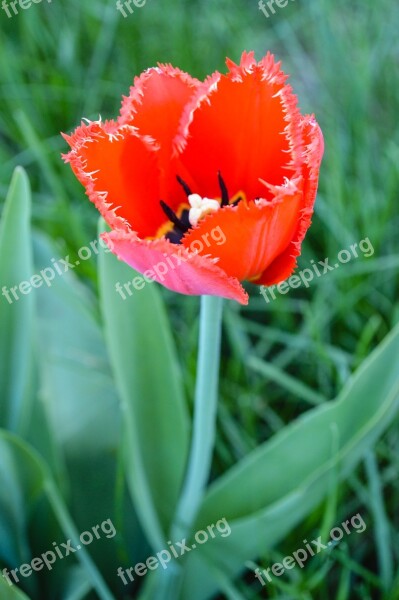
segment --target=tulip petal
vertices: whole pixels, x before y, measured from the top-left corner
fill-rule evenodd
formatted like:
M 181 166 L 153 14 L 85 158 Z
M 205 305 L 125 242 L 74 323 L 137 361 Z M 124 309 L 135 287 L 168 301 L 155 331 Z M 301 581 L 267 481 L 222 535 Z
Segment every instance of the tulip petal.
M 196 248 L 194 241 L 198 240 L 207 249 L 203 250 L 212 256 L 221 258 L 218 264 L 225 272 L 241 281 L 254 278 L 260 275 L 290 243 L 296 227 L 301 204 L 302 192 L 294 182 L 290 182 L 284 187 L 275 188 L 275 196 L 272 201 L 260 200 L 248 203 L 244 201 L 239 202 L 237 206 L 230 205 L 206 217 L 194 228 L 189 231 L 183 238 L 183 246 Z M 225 242 L 220 242 L 224 236 Z
M 124 97 L 118 122 L 119 126 L 128 125 L 134 126 L 140 135 L 149 136 L 156 142 L 159 148 L 158 157 L 160 173 L 160 194 L 158 200 L 162 197 L 175 211 L 185 199 L 185 195 L 176 180 L 176 174 L 180 176 L 191 185 L 194 184 L 188 171 L 172 157 L 172 145 L 184 109 L 201 82 L 179 69 L 167 64 L 158 64 L 157 68 L 151 68 L 135 79 L 128 97 Z
M 118 256 L 139 271 L 155 271 L 151 277 L 172 290 L 187 294 L 213 294 L 247 303 L 248 297 L 239 282 L 245 280 L 268 285 L 285 280 L 295 267 L 303 239 L 310 224 L 317 188 L 319 168 L 323 151 L 322 134 L 313 116 L 302 117 L 297 107 L 297 99 L 274 57 L 269 53 L 257 63 L 252 52 L 244 52 L 238 65 L 227 59 L 228 73 L 222 76 L 218 71 L 202 83 L 170 65 L 159 65 L 137 77 L 128 97 L 124 98 L 118 120 L 104 123 L 100 121 L 79 127 L 72 136 L 64 136 L 71 146 L 71 152 L 64 157 L 113 231 L 103 236 Z M 181 212 L 191 194 L 198 194 L 202 198 L 197 220 L 183 225 L 177 218 L 187 219 L 187 212 Z M 180 232 L 191 225 L 178 246 L 163 237 L 170 226 L 170 220 Z M 205 211 L 204 198 L 213 209 Z
M 63 157 L 70 164 L 76 176 L 86 189 L 86 193 L 110 226 L 125 229 L 133 229 L 143 237 L 154 235 L 157 230 L 165 220 L 165 216 L 159 205 L 160 193 L 157 148 L 148 138 L 138 135 L 134 128 L 128 125 L 117 127 L 115 123 L 92 122 L 88 125 L 82 124 L 71 137 L 65 136 L 72 148 L 71 152 Z
M 170 158 L 172 145 L 184 108 L 199 85 L 199 81 L 188 74 L 170 65 L 159 64 L 157 68 L 151 68 L 144 72 L 140 77 L 136 77 L 128 97 L 124 97 L 122 104 L 120 116 L 118 120 L 119 125 L 132 125 L 137 128 L 139 134 L 152 137 L 161 147 L 161 151 Z
M 213 295 L 235 300 L 243 304 L 248 304 L 248 296 L 238 280 L 228 275 L 211 259 L 189 251 L 181 245 L 174 245 L 163 239 L 149 241 L 140 239 L 132 232 L 115 231 L 102 235 L 112 252 L 125 262 L 148 278 L 154 280 L 168 288 L 179 293 L 190 295 Z
M 254 283 L 261 285 L 273 285 L 287 279 L 293 272 L 297 264 L 297 258 L 301 252 L 301 245 L 307 231 L 310 226 L 314 203 L 316 198 L 318 183 L 319 169 L 324 150 L 324 144 L 322 132 L 313 115 L 303 118 L 301 125 L 304 142 L 304 153 L 305 161 L 302 168 L 303 180 L 303 198 L 301 211 L 296 230 L 292 240 L 287 249 L 279 256 L 275 260 Z
M 231 195 L 244 190 L 249 201 L 261 196 L 266 192 L 260 178 L 272 185 L 283 185 L 285 177 L 291 177 L 301 163 L 302 141 L 298 125 L 301 117 L 297 107 L 297 99 L 286 82 L 287 77 L 280 69 L 280 63 L 275 63 L 273 55 L 268 54 L 257 64 L 252 53 L 243 53 L 240 65 L 227 61 L 230 72 L 226 75 L 214 74 L 201 85 L 185 109 L 174 144 L 175 154 L 179 155 L 180 161 L 191 174 L 196 183 L 195 192 L 210 198 L 219 197 L 217 171 L 221 171 Z

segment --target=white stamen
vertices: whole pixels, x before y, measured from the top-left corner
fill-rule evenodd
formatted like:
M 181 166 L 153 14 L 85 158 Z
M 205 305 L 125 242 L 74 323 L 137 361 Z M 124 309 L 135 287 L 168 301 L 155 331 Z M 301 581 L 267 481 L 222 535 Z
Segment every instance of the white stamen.
M 192 226 L 196 226 L 201 219 L 206 215 L 218 211 L 220 207 L 219 201 L 207 198 L 203 198 L 197 194 L 191 194 L 188 198 L 191 208 L 189 212 L 189 220 Z

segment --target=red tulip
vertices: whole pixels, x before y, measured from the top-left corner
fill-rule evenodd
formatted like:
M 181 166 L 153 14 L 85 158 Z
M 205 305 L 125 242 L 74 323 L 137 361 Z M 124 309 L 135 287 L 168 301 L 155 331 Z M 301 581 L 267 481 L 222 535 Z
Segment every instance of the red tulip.
M 70 136 L 64 136 L 72 148 L 65 158 L 112 230 L 102 236 L 116 255 L 151 280 L 155 280 L 180 293 L 217 295 L 247 303 L 248 297 L 240 282 L 246 280 L 258 284 L 270 285 L 283 281 L 292 273 L 313 212 L 323 148 L 322 134 L 314 116 L 302 116 L 297 107 L 297 99 L 274 57 L 269 53 L 257 64 L 252 52 L 243 54 L 239 66 L 227 59 L 228 74 L 216 72 L 202 83 L 168 64 L 147 70 L 136 79 L 129 96 L 124 98 L 118 121 L 84 123 Z

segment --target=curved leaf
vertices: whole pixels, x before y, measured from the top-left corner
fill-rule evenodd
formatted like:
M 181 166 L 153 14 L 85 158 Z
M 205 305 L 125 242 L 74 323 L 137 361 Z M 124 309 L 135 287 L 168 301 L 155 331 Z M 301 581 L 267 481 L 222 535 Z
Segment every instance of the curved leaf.
M 34 503 L 43 487 L 44 477 L 44 472 L 37 461 L 30 454 L 26 455 L 21 446 L 10 443 L 13 438 L 5 432 L 0 432 L 0 554 L 0 558 L 9 564 L 20 564 L 26 562 L 30 557 L 30 551 L 27 533 L 27 525 L 29 518 L 29 514 Z
M 39 360 L 41 377 L 40 404 L 44 409 L 59 451 L 65 461 L 67 486 L 74 519 L 78 527 L 83 530 L 110 517 L 119 530 L 129 526 L 134 543 L 127 545 L 120 535 L 106 542 L 111 552 L 106 554 L 101 544 L 92 544 L 91 553 L 100 568 L 106 572 L 117 568 L 119 559 L 117 550 L 127 553 L 133 562 L 141 561 L 144 550 L 143 535 L 134 518 L 134 511 L 130 501 L 126 513 L 121 507 L 126 491 L 123 485 L 118 492 L 122 498 L 121 502 L 115 503 L 115 485 L 118 475 L 118 457 L 121 434 L 121 419 L 118 396 L 114 383 L 103 334 L 98 317 L 98 306 L 95 299 L 79 281 L 73 272 L 69 271 L 55 278 L 50 287 L 44 286 L 37 290 L 37 306 L 40 349 Z M 58 255 L 47 236 L 35 234 L 34 239 L 35 263 L 37 272 L 51 265 L 51 258 Z
M 87 579 L 86 575 L 84 571 L 81 567 L 78 566 L 70 570 L 70 574 L 63 593 L 62 600 L 83 600 L 87 597 L 90 592 L 92 588 L 90 584 Z
M 1 497 L 0 510 L 0 523 L 4 523 L 9 513 L 18 513 L 18 529 L 12 533 L 14 539 L 18 540 L 22 531 L 23 539 L 27 539 L 30 508 L 36 498 L 42 495 L 47 499 L 55 515 L 66 538 L 71 540 L 72 544 L 76 549 L 80 540 L 78 531 L 70 516 L 61 496 L 45 464 L 37 453 L 20 438 L 14 434 L 4 431 L 0 431 L 0 456 L 7 458 L 0 476 L 0 490 L 6 489 L 6 485 L 12 484 L 14 489 L 8 500 L 10 505 L 17 499 L 18 505 L 12 510 L 7 511 L 5 494 Z M 115 600 L 106 585 L 99 571 L 86 548 L 81 546 L 76 556 L 85 572 L 87 578 L 102 600 Z M 7 563 L 18 565 L 22 562 L 28 562 L 32 559 L 28 547 L 23 547 L 24 552 L 21 559 L 17 557 L 6 557 Z M 27 580 L 30 585 L 34 581 Z
M 100 288 L 103 314 L 111 361 L 120 395 L 122 399 L 128 434 L 127 463 L 127 473 L 132 495 L 143 524 L 153 545 L 163 547 L 165 533 L 168 529 L 173 515 L 182 481 L 188 451 L 189 429 L 181 376 L 169 323 L 156 284 L 147 282 L 141 290 L 135 290 L 130 297 L 127 292 L 124 300 L 116 290 L 116 285 L 131 282 L 138 274 L 110 253 L 102 250 L 100 257 Z
M 243 569 L 246 561 L 255 558 L 282 538 L 321 501 L 327 492 L 330 472 L 333 468 L 341 478 L 345 477 L 373 444 L 393 418 L 399 406 L 399 327 L 398 325 L 348 382 L 336 401 L 311 410 L 249 455 L 212 485 L 204 502 L 197 524 L 199 530 L 225 516 L 232 530 L 231 536 L 214 538 L 190 557 L 185 583 L 185 591 L 191 590 L 191 599 L 198 600 L 209 597 L 218 587 L 210 575 L 204 584 L 204 574 L 207 564 L 213 564 L 232 578 Z M 202 572 L 201 585 L 198 578 Z
M 28 290 L 28 281 L 33 272 L 30 230 L 31 196 L 28 178 L 24 170 L 18 167 L 14 172 L 2 217 L 0 231 L 0 376 L 1 385 L 0 396 L 0 426 L 15 431 L 22 431 L 29 417 L 29 403 L 32 398 L 31 384 L 32 364 L 32 337 L 33 295 Z M 19 284 L 23 284 L 24 293 L 20 292 Z
M 31 600 L 28 596 L 16 587 L 14 586 L 11 587 L 4 578 L 0 578 L 0 596 L 2 600 Z

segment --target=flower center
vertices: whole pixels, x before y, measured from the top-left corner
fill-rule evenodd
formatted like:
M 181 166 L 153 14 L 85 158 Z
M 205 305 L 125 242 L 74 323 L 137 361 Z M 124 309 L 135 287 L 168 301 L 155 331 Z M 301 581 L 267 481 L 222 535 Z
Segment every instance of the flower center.
M 191 188 L 177 175 L 177 180 L 184 190 L 189 204 L 183 204 L 176 213 L 162 200 L 160 200 L 161 207 L 169 221 L 169 223 L 161 227 L 160 232 L 167 239 L 173 243 L 180 244 L 183 237 L 192 227 L 196 227 L 201 220 L 207 215 L 216 212 L 225 206 L 234 206 L 242 199 L 242 195 L 236 196 L 231 203 L 226 185 L 219 170 L 218 175 L 218 179 L 221 195 L 221 199 L 211 199 L 203 197 L 196 193 L 192 193 Z
M 220 209 L 220 205 L 218 201 L 213 199 L 203 198 L 197 194 L 190 194 L 188 197 L 189 203 L 191 207 L 189 211 L 189 221 L 191 225 L 195 227 L 201 219 L 208 214 L 218 211 Z

